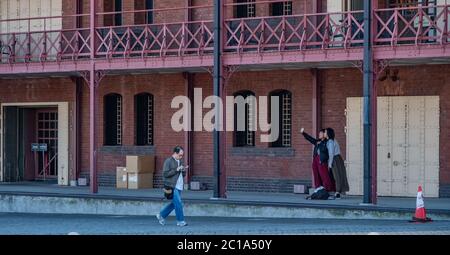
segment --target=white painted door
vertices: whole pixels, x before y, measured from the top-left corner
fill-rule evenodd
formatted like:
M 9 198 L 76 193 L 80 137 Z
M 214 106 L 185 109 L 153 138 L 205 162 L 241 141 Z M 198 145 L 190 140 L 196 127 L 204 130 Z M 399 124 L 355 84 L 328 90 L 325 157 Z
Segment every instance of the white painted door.
M 398 196 L 407 195 L 406 184 L 407 184 L 408 162 L 407 163 L 408 157 L 406 149 L 407 143 L 407 121 L 408 105 L 408 101 L 406 97 L 399 97 L 392 101 L 392 111 L 393 116 L 391 129 L 393 134 L 392 139 L 392 149 L 391 147 L 392 155 L 392 189 L 391 194 L 381 190 L 378 193 L 383 196 Z
M 363 173 L 362 171 L 363 167 L 362 163 L 363 153 L 363 119 L 362 110 L 363 102 L 362 98 L 347 98 L 347 105 L 346 114 L 347 118 L 346 129 L 346 141 L 347 147 L 346 164 L 347 174 L 350 186 L 350 190 L 348 194 L 353 195 L 359 195 L 363 193 Z
M 424 187 L 424 195 L 432 194 L 438 197 L 439 191 L 439 173 L 440 163 L 439 158 L 440 150 L 439 152 L 440 140 L 440 101 L 439 97 L 433 97 L 429 96 L 431 97 L 426 97 L 424 102 L 425 106 L 424 131 L 424 140 L 423 142 L 425 150 L 424 155 L 424 166 L 422 170 L 423 171 Z
M 439 97 L 435 96 L 427 97 L 378 97 L 377 148 L 377 160 L 378 168 L 377 175 L 378 195 L 383 196 L 416 196 L 418 186 L 423 185 L 425 197 L 439 197 L 439 120 L 440 116 L 439 107 Z M 362 195 L 363 176 L 362 131 L 362 98 L 347 98 L 347 161 L 350 189 L 350 194 L 357 195 Z
M 393 107 L 391 98 L 379 97 L 377 105 L 377 120 L 377 163 L 378 171 L 377 175 L 379 195 L 392 194 L 392 190 L 393 178 L 392 173 L 393 163 L 392 146 L 392 135 L 393 137 L 392 128 L 393 122 L 392 107 Z

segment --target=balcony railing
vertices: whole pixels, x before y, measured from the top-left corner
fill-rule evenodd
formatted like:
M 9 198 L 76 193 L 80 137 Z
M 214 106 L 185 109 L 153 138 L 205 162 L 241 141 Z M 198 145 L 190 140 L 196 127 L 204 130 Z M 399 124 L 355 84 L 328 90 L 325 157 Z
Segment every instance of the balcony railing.
M 113 26 L 96 26 L 95 31 L 95 49 L 90 49 L 92 37 L 88 24 L 81 28 L 64 29 L 66 17 L 49 17 L 8 20 L 0 20 L 0 64 L 8 64 L 38 62 L 64 62 L 90 59 L 91 51 L 95 50 L 95 56 L 99 59 L 130 58 L 155 58 L 212 55 L 214 46 L 213 25 L 211 20 L 199 21 Z M 226 19 L 224 23 L 224 51 L 228 54 L 279 52 L 321 50 L 361 48 L 363 44 L 364 30 L 363 11 L 353 11 L 351 12 L 310 14 L 273 17 L 260 17 L 237 19 Z M 449 29 L 450 25 L 450 6 L 431 6 L 374 10 L 374 46 L 429 45 L 444 45 L 450 43 Z M 56 29 L 46 24 L 54 20 L 60 21 L 63 28 Z M 10 24 L 16 24 L 17 32 L 7 32 L 7 27 L 15 27 Z M 90 15 L 75 15 L 73 19 L 85 17 Z M 32 26 L 36 23 L 42 24 L 39 26 Z M 19 23 L 29 24 L 18 26 Z
M 113 27 L 100 27 L 96 29 L 96 40 L 98 45 L 96 49 L 96 55 L 100 58 L 104 57 L 108 58 L 123 57 L 127 58 L 132 57 L 155 57 L 176 56 L 212 54 L 214 49 L 213 40 L 213 21 L 199 21 L 197 22 L 169 23 L 160 24 L 136 25 Z
M 376 27 L 376 34 L 374 40 L 377 45 L 389 45 L 393 46 L 409 44 L 411 45 L 432 44 L 448 44 L 450 41 L 449 31 L 450 25 L 450 5 L 432 6 L 414 7 L 376 10 L 374 16 Z
M 230 19 L 225 21 L 225 29 L 226 33 L 225 46 L 226 51 L 234 51 L 239 53 L 243 52 L 252 51 L 262 52 L 267 51 L 282 51 L 297 50 L 318 49 L 345 48 L 362 46 L 363 40 L 363 11 L 356 11 L 354 12 L 315 14 L 298 15 L 275 17 L 263 17 L 240 19 Z

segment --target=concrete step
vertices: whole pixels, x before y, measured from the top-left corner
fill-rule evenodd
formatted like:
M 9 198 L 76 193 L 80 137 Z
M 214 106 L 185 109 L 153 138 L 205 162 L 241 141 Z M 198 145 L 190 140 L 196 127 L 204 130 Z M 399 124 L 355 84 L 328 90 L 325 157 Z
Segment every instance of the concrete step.
M 188 200 L 184 201 L 186 216 L 228 217 L 259 218 L 300 218 L 341 219 L 379 219 L 410 220 L 415 211 L 409 209 L 361 205 L 357 206 L 314 204 L 295 204 L 268 202 L 217 200 L 204 200 Z M 146 199 L 142 198 L 128 199 L 100 197 L 87 197 L 40 195 L 0 194 L 0 213 L 35 213 L 58 214 L 72 214 L 138 216 L 155 215 L 168 202 L 160 199 Z M 435 220 L 450 220 L 450 210 L 442 210 L 437 209 L 428 211 L 428 216 Z

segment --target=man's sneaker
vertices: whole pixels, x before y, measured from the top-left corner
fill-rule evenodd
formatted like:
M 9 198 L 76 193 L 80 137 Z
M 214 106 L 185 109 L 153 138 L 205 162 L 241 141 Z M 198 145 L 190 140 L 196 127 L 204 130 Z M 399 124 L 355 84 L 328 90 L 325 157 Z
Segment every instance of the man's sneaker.
M 189 225 L 184 221 L 180 222 L 179 223 L 178 221 L 177 226 L 182 227 Z
M 165 224 L 165 219 L 160 216 L 162 215 L 158 214 L 157 213 L 156 217 L 158 220 L 160 225 L 164 226 Z
M 336 199 L 341 199 L 341 194 L 340 193 L 336 193 L 335 196 Z

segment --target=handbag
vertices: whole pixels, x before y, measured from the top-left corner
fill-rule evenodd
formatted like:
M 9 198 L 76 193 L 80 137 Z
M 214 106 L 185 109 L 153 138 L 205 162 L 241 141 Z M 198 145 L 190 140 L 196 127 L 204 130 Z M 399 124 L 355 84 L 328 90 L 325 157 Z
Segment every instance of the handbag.
M 169 200 L 172 200 L 173 198 L 174 189 L 170 187 L 166 186 L 165 186 L 163 190 L 165 198 Z

